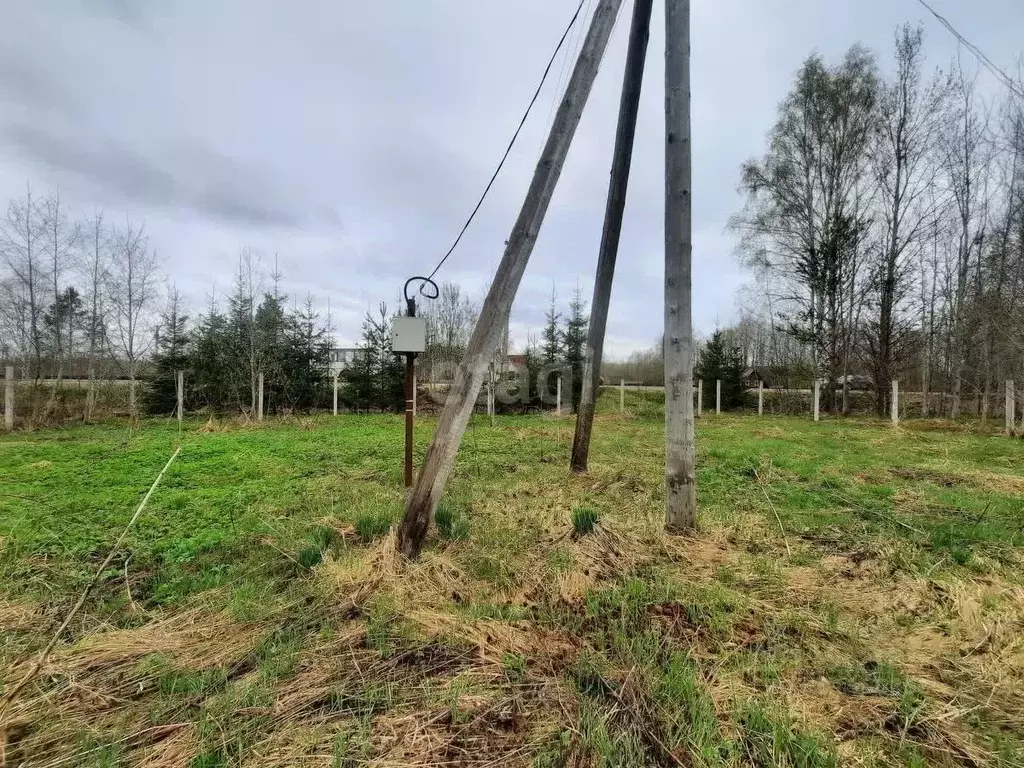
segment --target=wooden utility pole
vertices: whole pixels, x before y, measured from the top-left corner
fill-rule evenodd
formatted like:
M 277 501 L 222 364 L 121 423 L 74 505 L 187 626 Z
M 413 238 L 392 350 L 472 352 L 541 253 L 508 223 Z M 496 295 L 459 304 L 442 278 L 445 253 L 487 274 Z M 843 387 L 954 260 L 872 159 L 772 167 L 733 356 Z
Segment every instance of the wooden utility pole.
M 695 431 L 692 388 L 693 380 L 693 352 L 691 286 L 692 236 L 690 93 L 690 58 L 689 0 L 665 0 L 666 15 L 665 96 L 666 142 L 665 167 L 665 302 L 664 355 L 666 411 L 666 527 L 669 531 L 684 532 L 696 529 L 697 511 L 695 459 Z
M 635 0 L 622 87 L 611 172 L 592 300 L 582 386 L 571 457 L 571 469 L 575 472 L 585 472 L 587 467 L 610 299 L 611 290 L 621 231 L 649 33 L 653 0 Z
M 7 365 L 5 372 L 5 401 L 4 422 L 6 430 L 13 430 L 14 426 L 15 406 L 15 394 L 14 387 L 15 383 L 14 376 L 14 365 Z
M 403 554 L 412 558 L 419 556 L 434 511 L 443 491 L 491 359 L 507 324 L 511 307 L 543 221 L 613 28 L 622 0 L 599 0 L 578 58 L 555 117 L 528 191 L 483 305 L 464 357 L 457 369 L 423 465 L 407 504 L 404 518 L 399 529 L 398 544 Z

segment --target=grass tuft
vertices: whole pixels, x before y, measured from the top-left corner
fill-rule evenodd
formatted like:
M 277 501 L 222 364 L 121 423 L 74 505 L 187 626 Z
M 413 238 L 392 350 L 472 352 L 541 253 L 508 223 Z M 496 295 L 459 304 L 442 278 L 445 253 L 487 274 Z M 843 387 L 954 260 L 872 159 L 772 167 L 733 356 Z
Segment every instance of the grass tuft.
M 599 515 L 597 511 L 591 508 L 583 507 L 578 507 L 572 510 L 572 524 L 574 532 L 577 536 L 583 536 L 592 532 L 599 521 Z

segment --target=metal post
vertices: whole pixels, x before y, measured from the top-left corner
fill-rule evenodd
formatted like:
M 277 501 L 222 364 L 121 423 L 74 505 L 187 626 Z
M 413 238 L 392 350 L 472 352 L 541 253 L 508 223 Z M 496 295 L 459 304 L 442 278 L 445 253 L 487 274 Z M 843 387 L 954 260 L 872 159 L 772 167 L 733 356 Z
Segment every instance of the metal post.
M 14 376 L 14 365 L 7 365 L 5 373 L 5 404 L 4 421 L 6 430 L 13 430 L 14 426 L 15 407 Z
M 820 380 L 816 378 L 813 384 L 813 419 L 815 422 L 819 422 L 820 384 Z
M 716 414 L 721 414 L 721 380 L 717 378 L 716 383 Z
M 257 421 L 263 421 L 264 415 L 264 375 L 261 371 L 258 375 L 258 391 L 257 414 Z
M 414 357 L 413 353 L 406 353 L 405 383 L 405 398 L 406 402 L 405 413 L 404 477 L 405 489 L 411 489 L 413 482 L 413 441 L 414 419 L 414 383 L 415 379 L 414 368 Z
M 897 425 L 899 422 L 899 381 L 894 379 L 891 383 L 892 388 L 891 399 L 891 421 L 893 425 Z
M 625 409 L 625 383 L 624 379 L 620 379 L 620 413 L 624 413 Z
M 758 389 L 758 414 L 759 416 L 763 415 L 764 393 L 764 382 L 759 380 Z

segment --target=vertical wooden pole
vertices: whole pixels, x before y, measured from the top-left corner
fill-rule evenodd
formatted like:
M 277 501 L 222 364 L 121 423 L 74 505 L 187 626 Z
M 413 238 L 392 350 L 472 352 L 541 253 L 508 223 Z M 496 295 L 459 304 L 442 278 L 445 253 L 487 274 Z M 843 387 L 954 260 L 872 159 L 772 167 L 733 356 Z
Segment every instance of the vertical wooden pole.
M 625 409 L 625 382 L 623 378 L 620 381 L 620 413 L 624 413 Z
M 415 420 L 417 414 L 418 396 L 418 377 L 414 366 L 413 376 L 412 399 L 412 404 L 413 416 Z
M 623 218 L 648 39 L 653 0 L 635 0 L 627 51 L 609 185 L 592 300 L 581 392 L 570 463 L 573 472 L 585 472 L 587 468 L 603 351 L 612 284 Z
M 716 383 L 716 414 L 721 414 L 721 380 L 717 378 Z
M 1015 424 L 1015 386 L 1013 380 L 1007 380 L 1005 384 L 1005 411 L 1006 431 L 1007 435 L 1013 435 Z
M 703 379 L 698 380 L 697 399 L 697 416 L 702 416 L 703 404 Z
M 556 113 L 545 147 L 538 161 L 531 184 L 482 307 L 463 360 L 458 367 L 416 485 L 409 497 L 398 537 L 399 548 L 406 557 L 414 558 L 419 555 L 434 511 L 453 467 L 460 442 L 467 426 L 489 362 L 506 326 L 512 304 L 541 227 L 571 143 L 595 79 L 622 0 L 599 0 L 564 95 Z
M 333 415 L 336 416 L 338 415 L 338 408 L 339 386 L 339 375 L 336 374 L 333 379 Z
M 560 372 L 556 381 L 556 417 L 561 417 L 562 389 L 562 377 Z
M 258 375 L 258 389 L 257 394 L 258 398 L 257 407 L 257 421 L 263 421 L 264 415 L 264 375 L 261 371 Z
M 689 0 L 666 0 L 665 87 L 665 314 L 664 347 L 666 414 L 666 528 L 670 531 L 690 531 L 696 527 L 697 513 L 695 457 L 695 431 L 692 390 L 693 380 L 693 348 L 691 291 L 692 239 L 690 92 L 690 11 Z
M 764 382 L 759 380 L 758 389 L 758 415 L 761 416 L 763 415 L 764 396 Z
M 14 426 L 15 407 L 14 374 L 14 365 L 7 365 L 5 372 L 5 402 L 4 421 L 6 430 L 13 430 Z
M 820 399 L 820 380 L 816 377 L 813 384 L 813 394 L 812 398 L 813 420 L 818 423 L 820 417 L 819 413 Z
M 176 370 L 176 385 L 177 407 L 177 418 L 180 427 L 183 421 L 183 405 L 184 389 L 183 378 L 184 372 L 181 370 Z
M 895 378 L 891 383 L 892 390 L 891 395 L 891 411 L 890 415 L 892 424 L 896 426 L 899 422 L 899 382 Z

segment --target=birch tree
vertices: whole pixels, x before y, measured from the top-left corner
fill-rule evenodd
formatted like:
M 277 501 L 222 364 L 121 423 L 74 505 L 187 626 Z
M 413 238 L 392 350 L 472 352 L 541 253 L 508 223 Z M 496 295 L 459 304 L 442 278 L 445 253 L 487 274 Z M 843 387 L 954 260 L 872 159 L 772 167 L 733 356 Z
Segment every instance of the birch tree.
M 143 225 L 134 225 L 129 219 L 123 228 L 114 229 L 112 240 L 110 280 L 110 301 L 113 331 L 113 352 L 116 364 L 129 379 L 129 407 L 133 416 L 137 414 L 137 381 L 142 361 L 153 344 L 152 304 L 158 292 L 157 258 L 150 249 Z

